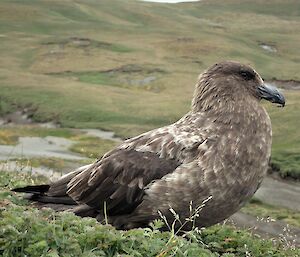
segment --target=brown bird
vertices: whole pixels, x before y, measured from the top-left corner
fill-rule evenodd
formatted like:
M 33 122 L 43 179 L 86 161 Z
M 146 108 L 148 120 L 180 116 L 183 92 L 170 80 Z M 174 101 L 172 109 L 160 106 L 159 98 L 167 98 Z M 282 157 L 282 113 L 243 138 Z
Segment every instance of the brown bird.
M 31 186 L 15 189 L 13 191 L 31 193 L 30 199 L 43 204 L 51 203 L 55 208 L 65 209 L 66 207 L 77 215 L 95 217 L 100 221 L 104 219 L 119 229 L 126 229 L 148 226 L 150 222 L 163 216 L 167 223 L 190 228 L 187 219 L 193 216 L 195 226 L 206 227 L 224 220 L 241 208 L 246 201 L 254 195 L 266 173 L 271 151 L 271 121 L 266 111 L 260 104 L 261 98 L 285 106 L 285 100 L 282 94 L 275 88 L 266 85 L 258 73 L 250 67 L 233 61 L 225 61 L 212 66 L 199 77 L 192 102 L 191 110 L 178 121 L 170 125 L 153 130 L 127 140 L 94 163 L 80 168 L 49 185 Z M 198 211 L 197 215 L 193 215 L 194 210 Z

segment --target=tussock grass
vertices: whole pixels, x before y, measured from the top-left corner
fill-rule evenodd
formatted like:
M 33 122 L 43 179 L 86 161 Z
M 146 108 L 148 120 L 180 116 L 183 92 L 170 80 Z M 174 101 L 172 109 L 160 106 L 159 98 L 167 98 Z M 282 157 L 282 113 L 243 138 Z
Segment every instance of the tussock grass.
M 218 225 L 199 231 L 194 230 L 183 237 L 175 235 L 169 232 L 162 232 L 158 230 L 162 225 L 161 221 L 155 221 L 149 229 L 135 229 L 128 231 L 118 231 L 108 225 L 101 225 L 94 219 L 77 217 L 70 213 L 56 213 L 49 209 L 38 210 L 32 207 L 17 195 L 8 190 L 14 187 L 23 186 L 29 183 L 43 183 L 46 179 L 42 177 L 33 177 L 24 173 L 7 173 L 1 170 L 0 175 L 0 256 L 10 257 L 25 256 L 80 256 L 192 256 L 215 257 L 254 256 L 258 257 L 275 256 L 296 256 L 300 254 L 299 249 L 287 248 L 283 245 L 276 245 L 272 241 L 262 239 L 243 230 L 237 230 L 227 225 Z

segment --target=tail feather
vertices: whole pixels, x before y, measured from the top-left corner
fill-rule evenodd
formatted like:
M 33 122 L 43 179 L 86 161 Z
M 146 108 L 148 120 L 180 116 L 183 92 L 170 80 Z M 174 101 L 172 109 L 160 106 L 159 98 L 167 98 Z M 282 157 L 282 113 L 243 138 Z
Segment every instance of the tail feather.
M 50 186 L 51 185 L 36 185 L 34 186 L 27 186 L 20 188 L 16 188 L 12 189 L 12 191 L 17 192 L 27 193 L 38 194 L 43 194 L 49 190 Z
M 20 188 L 11 189 L 15 192 L 28 193 L 25 197 L 27 199 L 36 202 L 37 207 L 49 206 L 56 210 L 72 209 L 79 204 L 71 198 L 67 193 L 68 188 L 68 184 L 71 180 L 73 178 L 81 172 L 87 168 L 91 165 L 85 165 L 72 172 L 67 174 L 62 177 L 57 181 L 50 184 L 50 185 L 46 184 L 42 185 L 31 185 Z M 81 212 L 83 216 L 87 214 L 84 213 L 93 213 L 87 206 L 84 208 L 75 209 L 77 210 L 79 216 Z
M 63 195 L 54 196 L 48 195 L 48 190 L 49 192 L 50 185 L 35 185 L 33 186 L 27 186 L 25 187 L 12 189 L 12 191 L 17 192 L 27 193 L 28 195 L 24 197 L 28 200 L 43 203 L 61 204 L 70 205 L 76 205 L 76 203 L 72 198 L 65 194 Z
M 55 204 L 72 205 L 77 205 L 77 204 L 73 199 L 68 196 L 56 197 L 44 195 L 32 194 L 33 195 L 29 196 L 28 200 L 35 201 L 41 203 L 50 203 Z

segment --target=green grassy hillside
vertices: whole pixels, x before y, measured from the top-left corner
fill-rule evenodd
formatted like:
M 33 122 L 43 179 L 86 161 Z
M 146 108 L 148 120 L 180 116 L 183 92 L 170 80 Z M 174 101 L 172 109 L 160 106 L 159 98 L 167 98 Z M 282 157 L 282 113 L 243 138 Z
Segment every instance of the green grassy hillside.
M 300 50 L 298 46 L 300 39 L 300 4 L 298 0 L 250 1 L 229 0 L 225 1 L 209 0 L 186 4 L 159 4 L 146 2 L 118 0 L 111 1 L 107 0 L 72 1 L 4 0 L 0 2 L 0 91 L 0 114 L 26 107 L 37 121 L 53 120 L 66 127 L 87 127 L 111 130 L 124 137 L 132 136 L 144 131 L 173 122 L 188 110 L 195 82 L 199 73 L 215 62 L 226 59 L 238 60 L 252 65 L 266 79 L 300 80 Z M 268 105 L 274 129 L 273 163 L 287 174 L 299 174 L 300 167 L 299 154 L 299 125 L 300 91 L 295 91 L 285 92 L 287 100 L 287 108 L 281 109 Z M 274 48 L 277 52 L 272 52 L 262 49 L 262 43 Z

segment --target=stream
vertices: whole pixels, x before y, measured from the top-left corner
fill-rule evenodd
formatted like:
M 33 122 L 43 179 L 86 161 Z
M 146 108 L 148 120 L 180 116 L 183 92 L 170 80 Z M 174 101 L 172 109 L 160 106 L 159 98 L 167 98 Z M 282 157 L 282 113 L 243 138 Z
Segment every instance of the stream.
M 71 140 L 59 137 L 48 136 L 43 138 L 39 137 L 20 137 L 17 145 L 0 145 L 0 160 L 6 160 L 20 158 L 28 159 L 34 157 L 49 157 L 74 160 L 81 160 L 86 159 L 78 154 L 73 153 L 68 150 L 69 147 L 75 143 Z

